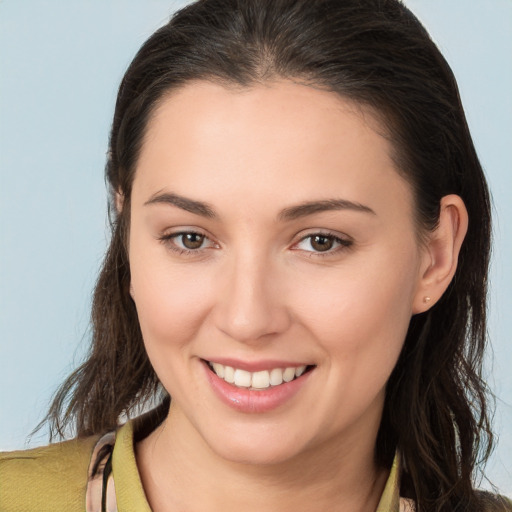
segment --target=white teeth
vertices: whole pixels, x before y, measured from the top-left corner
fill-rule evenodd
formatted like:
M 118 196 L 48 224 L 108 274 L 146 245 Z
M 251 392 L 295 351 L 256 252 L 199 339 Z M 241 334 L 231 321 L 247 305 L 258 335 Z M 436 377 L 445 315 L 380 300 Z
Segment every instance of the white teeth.
M 282 369 L 278 368 L 275 368 L 271 370 L 270 375 L 270 384 L 274 386 L 282 384 L 283 380 L 283 373 Z
M 291 367 L 288 367 L 284 370 L 283 375 L 283 379 L 285 382 L 289 382 L 293 380 L 295 377 L 295 368 Z
M 300 366 L 295 369 L 295 377 L 300 377 L 304 372 L 306 368 L 306 366 Z
M 234 384 L 239 387 L 250 387 L 251 385 L 251 373 L 247 371 L 239 369 L 236 369 L 234 373 Z
M 234 368 L 227 366 L 225 367 L 224 368 L 224 380 L 229 383 L 234 383 L 234 375 L 235 373 Z
M 258 389 L 264 389 L 269 387 L 270 385 L 270 375 L 268 371 L 261 371 L 257 372 L 252 373 L 252 387 Z
M 265 389 L 271 386 L 277 386 L 283 383 L 291 382 L 294 378 L 300 377 L 305 371 L 307 367 L 304 365 L 296 367 L 288 367 L 284 369 L 280 368 L 275 368 L 269 371 L 265 370 L 262 371 L 252 372 L 223 365 L 219 363 L 209 363 L 214 372 L 225 381 L 238 387 L 257 389 Z
M 224 378 L 225 373 L 224 372 L 224 366 L 218 363 L 212 363 L 213 368 L 215 372 L 219 377 Z

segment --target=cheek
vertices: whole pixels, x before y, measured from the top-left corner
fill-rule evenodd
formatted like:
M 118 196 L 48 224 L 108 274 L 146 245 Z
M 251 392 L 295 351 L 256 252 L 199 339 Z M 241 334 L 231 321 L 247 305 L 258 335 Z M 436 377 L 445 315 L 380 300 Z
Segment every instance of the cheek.
M 354 266 L 348 265 L 336 271 L 326 273 L 324 278 L 317 276 L 315 280 L 303 282 L 297 294 L 297 299 L 300 303 L 301 316 L 305 325 L 313 332 L 315 338 L 324 345 L 324 349 L 336 357 L 343 358 L 356 364 L 360 358 L 377 361 L 388 360 L 391 365 L 395 363 L 404 341 L 412 313 L 412 304 L 416 287 L 417 265 L 417 255 L 412 248 L 408 255 L 398 261 L 390 255 L 378 254 Z
M 139 248 L 133 243 L 130 258 L 131 281 L 133 289 L 133 295 L 144 339 L 149 351 L 151 345 L 176 345 L 191 339 L 200 327 L 202 321 L 208 311 L 207 299 L 210 295 L 208 280 L 205 279 L 204 272 L 193 271 L 185 265 L 170 265 L 168 259 L 162 253 L 162 248 L 153 244 L 154 247 L 145 250 Z
M 209 306 L 206 299 L 209 295 L 205 282 L 200 273 L 194 272 L 186 272 L 184 267 L 170 265 L 161 258 L 152 258 L 150 254 L 146 254 L 146 258 L 140 260 L 136 257 L 131 262 L 133 288 L 138 317 L 147 354 L 156 373 L 164 388 L 176 399 L 184 395 L 200 400 L 205 390 L 189 379 L 191 358 L 194 353 L 194 343 L 209 311 Z

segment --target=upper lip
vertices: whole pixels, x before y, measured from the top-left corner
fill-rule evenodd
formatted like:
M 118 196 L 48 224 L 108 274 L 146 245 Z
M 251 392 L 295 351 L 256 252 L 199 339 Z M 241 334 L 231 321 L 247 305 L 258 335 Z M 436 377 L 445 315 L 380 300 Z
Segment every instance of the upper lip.
M 271 370 L 275 368 L 282 368 L 306 366 L 311 366 L 306 362 L 296 362 L 280 360 L 273 360 L 269 359 L 254 361 L 249 361 L 231 358 L 216 357 L 211 359 L 203 359 L 206 361 L 212 363 L 217 363 L 246 371 L 253 372 L 268 370 Z

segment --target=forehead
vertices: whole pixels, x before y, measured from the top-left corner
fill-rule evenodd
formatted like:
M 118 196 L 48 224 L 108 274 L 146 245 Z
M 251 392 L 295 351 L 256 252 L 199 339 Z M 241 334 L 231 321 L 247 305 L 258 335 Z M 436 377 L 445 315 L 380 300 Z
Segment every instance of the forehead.
M 360 137 L 364 132 L 383 135 L 382 148 L 386 151 L 391 148 L 385 136 L 387 131 L 382 123 L 377 120 L 379 116 L 368 107 L 328 90 L 288 80 L 261 83 L 248 87 L 227 85 L 206 81 L 194 81 L 176 90 L 172 90 L 159 101 L 148 123 L 146 134 L 146 140 L 158 132 L 177 137 L 181 135 L 189 137 L 195 133 L 206 142 L 231 131 L 238 133 L 241 128 L 250 135 L 274 135 L 279 131 L 278 143 L 285 143 L 288 135 L 299 145 L 301 136 L 311 141 L 341 136 L 348 140 L 347 128 L 356 137 Z M 304 128 L 301 134 L 296 130 L 290 128 Z
M 376 117 L 363 107 L 334 93 L 286 80 L 239 89 L 229 88 L 211 82 L 195 82 L 169 94 L 160 102 L 148 124 L 135 176 L 134 191 L 147 196 L 167 187 L 178 193 L 210 200 L 215 193 L 218 199 L 232 203 L 236 197 L 244 197 L 246 205 L 264 198 L 291 202 L 335 195 L 358 202 L 364 194 L 366 200 L 376 199 L 385 192 L 403 195 L 406 201 L 411 200 L 409 187 L 397 172 L 391 153 L 392 147 Z M 389 190 L 382 189 L 384 183 Z

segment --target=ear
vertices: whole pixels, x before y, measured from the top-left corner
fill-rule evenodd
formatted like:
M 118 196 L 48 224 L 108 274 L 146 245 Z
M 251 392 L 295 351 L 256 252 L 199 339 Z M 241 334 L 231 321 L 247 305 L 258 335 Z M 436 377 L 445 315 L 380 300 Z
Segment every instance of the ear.
M 115 205 L 116 211 L 118 214 L 122 212 L 124 201 L 124 194 L 120 191 L 116 191 L 114 199 L 115 201 Z
M 439 300 L 449 285 L 456 271 L 461 247 L 468 228 L 468 214 L 463 200 L 458 195 L 448 195 L 441 198 L 439 223 L 433 232 L 429 233 L 420 270 L 420 278 L 413 303 L 413 314 L 421 313 L 429 309 Z

